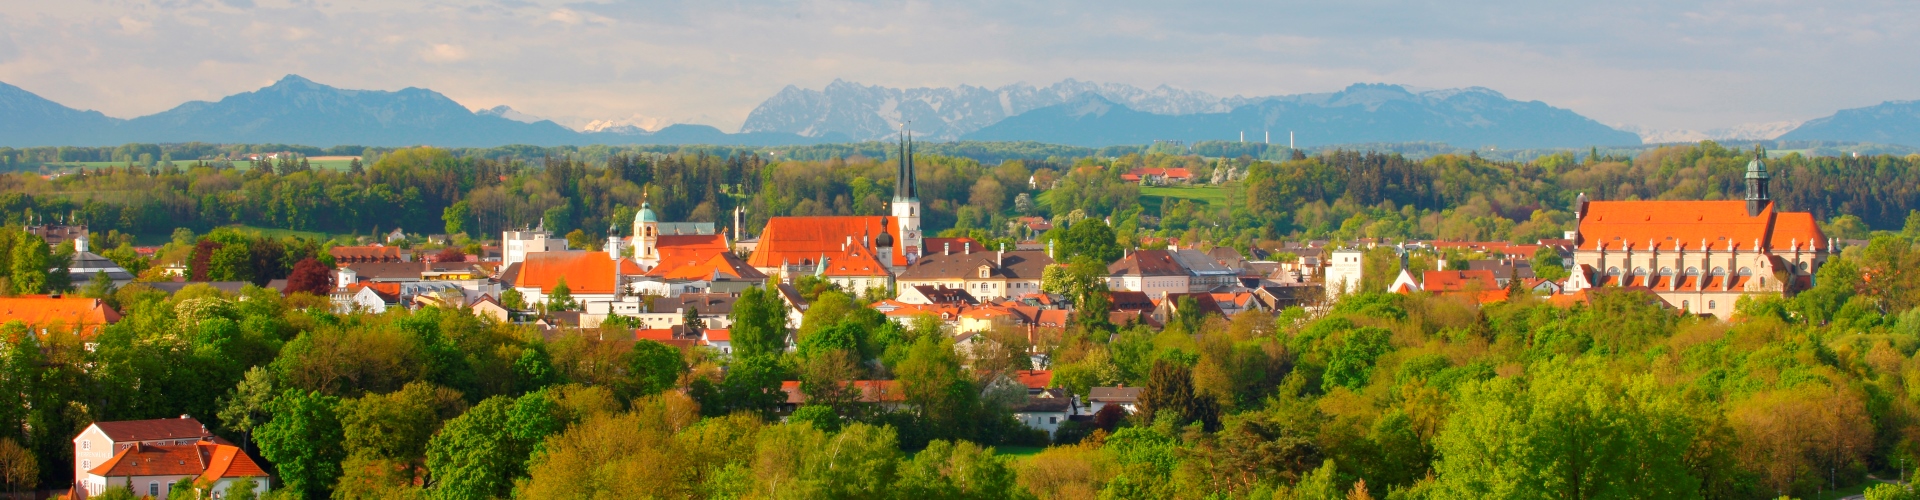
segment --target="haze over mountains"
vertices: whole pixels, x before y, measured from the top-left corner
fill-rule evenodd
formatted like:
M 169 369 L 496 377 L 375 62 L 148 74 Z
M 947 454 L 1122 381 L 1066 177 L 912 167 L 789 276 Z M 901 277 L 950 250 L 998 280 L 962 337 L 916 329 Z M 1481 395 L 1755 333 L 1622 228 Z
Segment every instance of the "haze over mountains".
M 314 145 L 487 147 L 500 145 L 681 144 L 772 146 L 894 139 L 902 123 L 910 121 L 917 137 L 929 140 L 1029 141 L 1082 146 L 1144 144 L 1156 141 L 1249 140 L 1285 144 L 1291 131 L 1300 147 L 1366 143 L 1434 142 L 1472 148 L 1577 148 L 1725 138 L 1847 141 L 1920 146 L 1920 101 L 1892 101 L 1805 122 L 1774 122 L 1703 132 L 1612 128 L 1574 112 L 1537 101 L 1517 101 L 1485 87 L 1416 91 L 1398 85 L 1356 84 L 1336 92 L 1260 97 L 1219 97 L 1200 91 L 1067 80 L 1044 87 L 1016 84 L 997 88 L 973 87 L 898 89 L 836 80 L 819 91 L 788 86 L 752 110 L 739 133 L 726 133 L 707 125 L 678 124 L 651 131 L 630 125 L 605 125 L 579 131 L 503 106 L 474 111 L 433 90 L 415 88 L 387 91 L 339 89 L 290 74 L 270 86 L 211 102 L 195 101 L 155 114 L 125 120 L 69 107 L 0 82 L 0 146 L 95 146 L 142 142 L 280 143 Z

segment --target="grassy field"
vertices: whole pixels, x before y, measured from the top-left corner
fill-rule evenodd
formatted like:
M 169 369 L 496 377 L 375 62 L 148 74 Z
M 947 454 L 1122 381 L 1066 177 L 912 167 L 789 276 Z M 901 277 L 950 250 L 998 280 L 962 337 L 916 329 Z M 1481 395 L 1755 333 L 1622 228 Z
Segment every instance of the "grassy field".
M 1212 206 L 1225 205 L 1226 195 L 1224 188 L 1216 185 L 1191 185 L 1187 186 L 1147 186 L 1141 188 L 1142 202 L 1149 214 L 1159 214 L 1162 203 L 1168 199 L 1184 199 Z

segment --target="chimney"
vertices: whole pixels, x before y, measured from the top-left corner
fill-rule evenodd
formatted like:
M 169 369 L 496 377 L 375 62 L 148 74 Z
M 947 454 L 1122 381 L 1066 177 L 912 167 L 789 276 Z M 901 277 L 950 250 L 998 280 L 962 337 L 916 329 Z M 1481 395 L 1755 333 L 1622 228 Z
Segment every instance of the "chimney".
M 83 234 L 74 240 L 75 246 L 75 251 L 78 253 L 89 252 L 88 239 L 86 235 Z
M 999 268 L 1003 267 L 1004 251 L 1004 243 L 1002 243 L 996 256 L 995 267 Z
M 952 242 L 943 242 L 943 255 L 951 255 L 950 248 Z

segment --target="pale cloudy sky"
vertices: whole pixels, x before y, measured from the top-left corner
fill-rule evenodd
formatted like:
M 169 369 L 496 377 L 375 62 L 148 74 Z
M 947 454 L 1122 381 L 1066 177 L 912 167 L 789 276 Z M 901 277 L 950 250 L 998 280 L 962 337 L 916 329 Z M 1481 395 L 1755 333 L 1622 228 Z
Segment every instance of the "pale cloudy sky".
M 1494 1 L 1190 2 L 1095 0 L 957 2 L 813 0 L 758 2 L 727 0 L 666 1 L 128 0 L 0 0 L 0 79 L 70 106 L 127 118 L 262 87 L 290 72 L 338 87 L 367 89 L 432 88 L 476 109 L 505 104 L 523 112 L 576 125 L 595 119 L 706 123 L 734 131 L 754 106 L 789 84 L 818 89 L 836 78 L 893 87 L 1028 84 L 1045 85 L 1065 78 L 1194 89 L 1225 96 L 1332 91 L 1356 82 L 1398 83 L 1427 88 L 1485 86 L 1517 98 L 1569 108 L 1606 123 L 1702 130 L 1745 123 L 1805 119 L 1888 100 L 1920 99 L 1920 3 L 1905 1 L 1733 1 L 1617 0 L 1604 2 Z

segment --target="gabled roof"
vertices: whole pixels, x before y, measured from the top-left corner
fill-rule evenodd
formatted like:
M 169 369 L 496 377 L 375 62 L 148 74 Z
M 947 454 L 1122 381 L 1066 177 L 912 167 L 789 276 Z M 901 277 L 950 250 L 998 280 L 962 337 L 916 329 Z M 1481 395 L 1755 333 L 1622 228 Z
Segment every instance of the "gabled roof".
M 1497 280 L 1492 271 L 1483 270 L 1471 271 L 1424 271 L 1421 287 L 1423 290 L 1431 292 L 1462 291 L 1472 288 L 1482 291 L 1489 291 L 1501 289 L 1497 284 Z
M 1108 294 L 1111 305 L 1110 309 L 1115 311 L 1130 310 L 1140 311 L 1151 310 L 1155 308 L 1152 300 L 1145 292 L 1125 291 L 1110 291 Z
M 235 446 L 223 445 L 201 445 L 202 452 L 207 455 L 207 467 L 200 477 L 200 482 L 211 483 L 226 478 L 265 477 L 269 474 L 247 454 Z
M 669 280 L 750 281 L 763 281 L 767 279 L 767 275 L 754 268 L 732 253 L 724 250 L 709 253 L 704 261 L 678 263 L 670 264 L 667 250 L 661 249 L 662 259 L 659 266 L 646 273 L 651 276 Z
M 98 333 L 102 327 L 115 323 L 121 318 L 120 314 L 101 300 L 81 297 L 42 295 L 22 296 L 0 298 L 0 324 L 18 321 L 30 326 L 49 328 L 57 325 L 72 329 L 88 337 Z
M 750 266 L 763 269 L 778 267 L 784 264 L 816 263 L 824 257 L 834 262 L 843 263 L 849 260 L 863 260 L 877 262 L 871 255 L 864 259 L 856 259 L 849 254 L 871 254 L 872 250 L 862 250 L 863 242 L 868 243 L 882 232 L 897 233 L 897 221 L 891 216 L 813 216 L 809 217 L 772 217 L 760 234 L 759 242 L 748 260 Z M 906 265 L 902 246 L 891 247 L 886 264 L 893 266 Z
M 1184 276 L 1188 273 L 1175 258 L 1173 253 L 1163 250 L 1142 250 L 1131 253 L 1120 260 L 1108 266 L 1108 275 L 1167 276 Z
M 1654 249 L 1669 251 L 1682 249 L 1696 251 L 1704 249 L 1754 251 L 1756 243 L 1783 250 L 1797 241 L 1808 249 L 1827 249 L 1827 241 L 1811 215 L 1804 212 L 1776 213 L 1771 202 L 1757 216 L 1749 216 L 1745 201 L 1591 201 L 1579 224 L 1579 250 L 1597 250 L 1620 251 L 1630 248 L 1635 251 Z
M 514 286 L 529 288 L 537 287 L 545 293 L 550 293 L 563 276 L 572 294 L 610 294 L 615 292 L 614 283 L 615 261 L 604 252 L 588 251 L 561 251 L 557 252 L 529 252 L 522 263 Z M 624 258 L 618 260 L 619 272 L 624 275 L 638 275 L 643 273 L 638 264 Z
M 400 294 L 401 288 L 400 283 L 390 283 L 357 283 L 349 285 L 346 288 L 349 294 L 357 294 L 364 290 L 369 290 L 377 296 L 384 302 L 389 303 L 397 303 L 400 299 Z
M 937 304 L 952 304 L 973 305 L 979 302 L 974 296 L 965 289 L 940 287 L 928 285 L 919 285 L 912 288 L 930 302 Z
M 112 441 L 118 443 L 141 441 L 168 440 L 199 438 L 207 438 L 213 436 L 202 423 L 191 417 L 183 416 L 179 418 L 94 422 L 93 426 L 98 428 Z
M 1014 374 L 1018 382 L 1031 389 L 1043 389 L 1047 387 L 1051 384 L 1052 374 L 1051 370 L 1018 370 Z
M 905 401 L 905 396 L 896 380 L 855 380 L 846 382 L 849 388 L 859 392 L 858 401 L 865 403 L 900 402 Z M 804 404 L 806 400 L 805 393 L 800 390 L 800 381 L 783 381 L 781 388 L 787 395 L 787 404 Z
M 1090 389 L 1088 401 L 1096 401 L 1112 403 L 1132 403 L 1137 402 L 1139 395 L 1143 389 L 1139 387 L 1095 387 Z
M 924 279 L 980 279 L 979 270 L 983 266 L 989 269 L 989 277 L 1011 279 L 1040 279 L 1046 266 L 1054 262 L 1044 251 L 1010 251 L 1006 252 L 984 251 L 976 247 L 970 255 L 956 248 L 951 255 L 938 252 L 922 256 L 918 261 L 901 272 L 899 278 L 903 280 Z
M 206 471 L 208 457 L 201 444 L 173 445 L 141 445 L 137 443 L 117 452 L 112 458 L 88 471 L 89 474 L 105 477 L 154 476 L 198 476 Z M 206 442 L 205 447 L 218 446 Z
M 1172 254 L 1179 265 L 1191 275 L 1216 275 L 1237 274 L 1238 270 L 1221 264 L 1210 255 L 1193 249 L 1182 249 Z
M 328 254 L 340 262 L 398 262 L 404 260 L 404 250 L 398 247 L 391 247 L 377 244 L 364 246 L 336 246 L 328 249 Z

